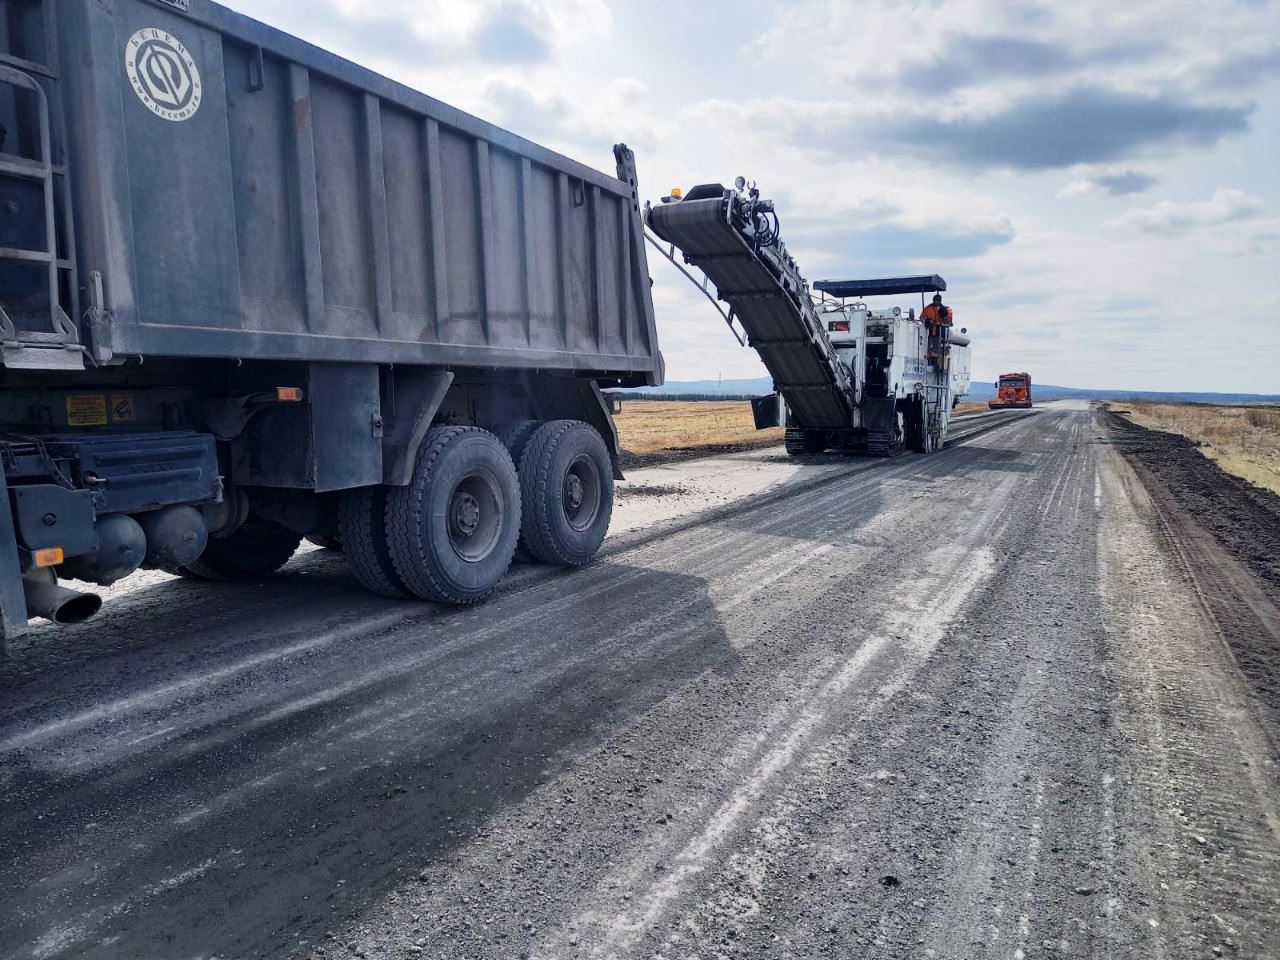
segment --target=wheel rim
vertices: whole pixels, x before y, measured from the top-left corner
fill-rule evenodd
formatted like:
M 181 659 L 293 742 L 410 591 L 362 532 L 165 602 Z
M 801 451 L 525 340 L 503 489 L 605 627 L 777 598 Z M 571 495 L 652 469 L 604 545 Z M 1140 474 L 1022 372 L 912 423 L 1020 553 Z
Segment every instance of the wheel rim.
M 583 531 L 591 527 L 599 514 L 602 498 L 602 483 L 597 465 L 589 456 L 581 455 L 570 464 L 565 476 L 562 493 L 562 504 L 567 521 L 575 530 Z
M 502 527 L 503 500 L 496 478 L 487 472 L 477 471 L 463 477 L 451 494 L 447 515 L 448 530 L 451 547 L 460 558 L 468 562 L 477 562 L 489 555 L 500 536 Z

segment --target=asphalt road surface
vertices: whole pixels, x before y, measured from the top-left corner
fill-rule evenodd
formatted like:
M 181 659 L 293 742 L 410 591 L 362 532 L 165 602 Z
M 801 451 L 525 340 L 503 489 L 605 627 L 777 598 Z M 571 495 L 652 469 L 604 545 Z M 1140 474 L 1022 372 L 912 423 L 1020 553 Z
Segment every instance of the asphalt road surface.
M 1088 408 L 1054 407 L 1010 420 L 931 457 L 789 462 L 775 450 L 642 470 L 625 486 L 607 553 L 583 571 L 517 570 L 492 602 L 461 612 L 364 596 L 333 553 L 308 552 L 266 586 L 229 586 L 154 579 L 119 593 L 96 625 L 24 637 L 0 670 L 0 957 L 741 958 L 1280 957 L 1280 794 L 1275 741 L 1225 641 L 1234 631 L 1274 629 L 1265 590 L 1253 597 L 1257 623 L 1222 622 L 1178 534 Z M 1221 568 L 1214 590 L 1247 589 L 1248 571 Z

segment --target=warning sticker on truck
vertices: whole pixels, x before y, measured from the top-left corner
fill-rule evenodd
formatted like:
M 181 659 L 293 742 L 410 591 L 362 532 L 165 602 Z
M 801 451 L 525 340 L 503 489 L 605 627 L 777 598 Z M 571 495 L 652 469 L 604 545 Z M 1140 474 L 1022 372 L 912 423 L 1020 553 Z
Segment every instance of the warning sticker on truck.
M 111 421 L 117 423 L 132 423 L 137 421 L 137 413 L 133 395 L 112 395 L 111 400 Z
M 108 421 L 107 404 L 105 395 L 73 395 L 66 397 L 65 403 L 67 418 L 67 425 L 72 426 L 93 426 L 106 425 Z

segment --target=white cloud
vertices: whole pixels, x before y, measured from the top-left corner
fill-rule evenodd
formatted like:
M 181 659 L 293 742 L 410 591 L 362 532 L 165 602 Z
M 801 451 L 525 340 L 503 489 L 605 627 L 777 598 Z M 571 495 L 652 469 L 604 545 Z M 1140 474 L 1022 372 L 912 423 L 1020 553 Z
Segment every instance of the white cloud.
M 946 3 L 908 3 L 895 0 L 805 0 L 787 5 L 760 30 L 752 51 L 779 66 L 804 61 L 825 78 L 851 92 L 871 92 L 914 101 L 923 95 L 931 105 L 945 106 L 963 102 L 972 109 L 1018 98 L 1030 90 L 1039 93 L 1097 81 L 1105 75 L 1107 86 L 1138 93 L 1159 88 L 1195 91 L 1208 86 L 1241 89 L 1256 87 L 1280 75 L 1279 49 L 1272 40 L 1280 28 L 1280 7 L 1271 0 L 1201 4 L 1146 0 L 1117 4 L 1109 0 L 1081 0 L 1068 4 L 982 0 L 950 0 Z
M 547 52 L 583 35 L 599 36 L 611 30 L 612 16 L 604 0 L 472 0 L 464 3 L 453 0 L 331 0 L 260 0 L 235 4 L 252 15 L 286 26 L 304 37 L 317 32 L 332 35 L 330 42 L 368 47 L 385 46 L 395 60 L 413 61 L 415 48 L 421 63 L 425 52 L 450 60 L 470 57 L 526 59 L 531 44 L 535 52 Z
M 1162 236 L 1180 236 L 1199 230 L 1256 218 L 1262 213 L 1263 205 L 1258 198 L 1236 189 L 1219 188 L 1208 201 L 1161 201 L 1150 207 L 1131 209 L 1113 221 L 1116 226 Z
M 1143 171 L 1125 168 L 1099 168 L 1085 171 L 1081 175 L 1067 183 L 1058 193 L 1059 198 L 1070 199 L 1082 197 L 1107 195 L 1114 196 L 1125 196 L 1144 192 L 1152 187 L 1158 182 L 1158 178 Z
M 1089 0 L 1067 5 L 1038 0 L 951 0 L 921 4 L 908 0 L 800 0 L 784 5 L 707 0 L 674 20 L 659 7 L 588 0 L 228 0 L 233 5 L 606 172 L 613 172 L 610 144 L 624 139 L 636 149 L 643 198 L 656 199 L 671 187 L 748 176 L 778 203 L 783 238 L 810 279 L 876 272 L 943 272 L 962 322 L 974 332 L 978 370 L 1030 369 L 1040 382 L 1143 388 L 1274 389 L 1280 345 L 1249 318 L 1258 299 L 1278 293 L 1266 256 L 1280 241 L 1280 190 L 1269 145 L 1280 135 L 1280 102 L 1270 95 L 1280 78 L 1274 38 L 1280 35 L 1280 0 L 1191 5 L 1175 0 Z M 672 379 L 762 374 L 753 352 L 738 347 L 711 306 L 651 251 L 658 328 Z M 1214 317 L 1215 343 L 1195 356 L 1159 348 L 1173 337 L 1197 338 L 1206 315 Z M 1159 185 L 1161 196 L 1118 217 L 1115 207 Z
M 539 91 L 526 84 L 503 78 L 493 78 L 485 86 L 483 92 L 489 114 L 497 122 L 524 136 L 591 158 L 608 156 L 610 145 L 621 140 L 643 155 L 656 150 L 664 123 L 646 110 L 648 88 L 644 82 L 632 77 L 616 77 L 571 97 L 557 91 Z
M 1221 140 L 1247 131 L 1253 106 L 1204 103 L 1178 94 L 1126 92 L 1095 87 L 1074 87 L 1060 93 L 1036 94 L 995 106 L 934 108 L 920 101 L 911 107 L 892 108 L 885 103 L 856 100 L 806 100 L 783 96 L 737 101 L 708 101 L 700 105 L 701 117 L 708 123 L 741 130 L 757 127 L 794 146 L 830 157 L 857 155 L 909 159 L 923 167 L 953 167 L 960 170 L 1038 170 L 1107 163 L 1135 157 L 1211 147 Z

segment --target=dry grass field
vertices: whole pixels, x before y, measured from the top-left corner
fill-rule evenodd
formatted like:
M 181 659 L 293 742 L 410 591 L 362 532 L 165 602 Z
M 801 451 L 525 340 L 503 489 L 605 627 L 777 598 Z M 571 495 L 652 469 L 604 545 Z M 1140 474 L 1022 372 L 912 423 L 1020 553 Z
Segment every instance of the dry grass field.
M 1138 400 L 1112 404 L 1112 410 L 1127 413 L 1134 422 L 1145 427 L 1183 435 L 1202 444 L 1201 451 L 1225 470 L 1258 485 L 1280 493 L 1280 407 L 1162 403 Z
M 728 445 L 758 446 L 782 442 L 782 428 L 758 431 L 754 427 L 750 403 L 746 401 L 650 401 L 627 400 L 623 402 L 621 414 L 615 418 L 623 448 L 633 454 L 644 455 L 664 451 Z
M 966 401 L 962 401 L 954 408 L 953 415 L 962 415 L 980 412 L 987 412 L 989 409 L 987 402 Z
M 758 431 L 754 427 L 749 401 L 644 401 L 627 399 L 623 402 L 622 413 L 615 418 L 623 448 L 634 455 L 645 456 L 663 452 L 726 446 L 764 446 L 782 442 L 782 428 Z M 959 404 L 955 413 L 960 414 L 988 411 L 986 402 Z

